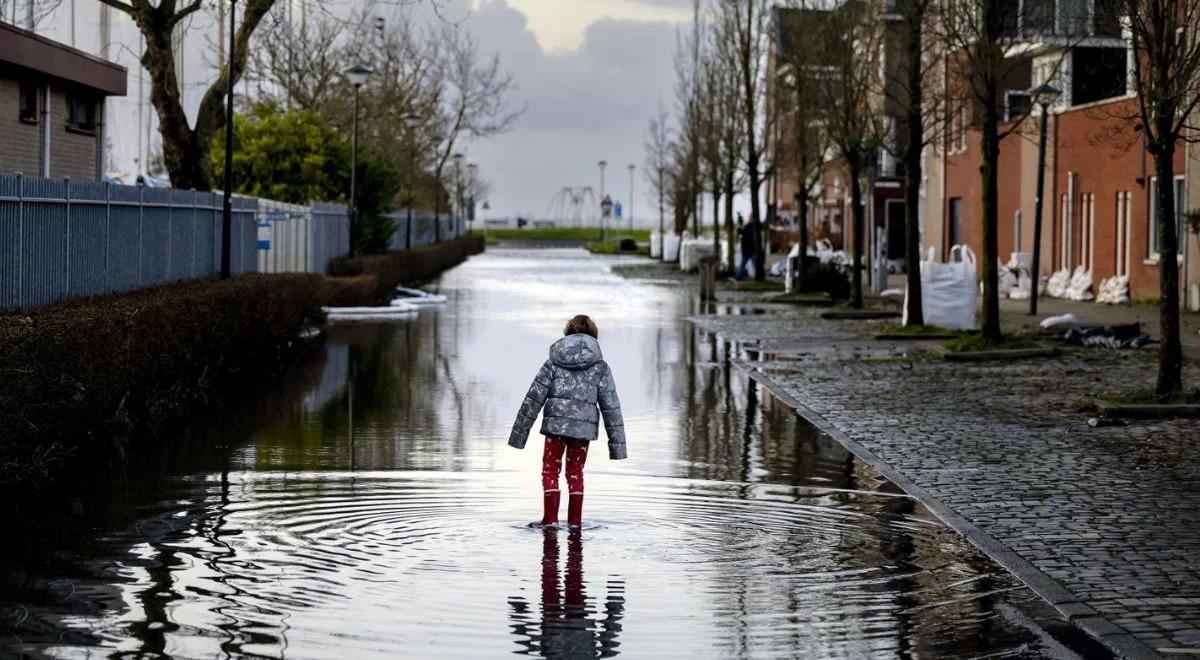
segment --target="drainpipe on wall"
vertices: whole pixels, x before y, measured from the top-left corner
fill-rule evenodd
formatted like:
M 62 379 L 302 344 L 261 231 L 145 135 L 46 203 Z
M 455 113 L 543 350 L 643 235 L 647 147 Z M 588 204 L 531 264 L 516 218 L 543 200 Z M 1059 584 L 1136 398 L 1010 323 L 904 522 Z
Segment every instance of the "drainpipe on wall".
M 95 175 L 97 180 L 102 180 L 105 171 L 106 113 L 107 98 L 103 98 L 98 102 L 95 152 L 96 156 Z
M 50 87 L 49 82 L 42 86 L 42 169 L 41 176 L 47 178 L 51 176 L 50 158 L 51 152 L 51 121 L 50 104 L 51 100 Z

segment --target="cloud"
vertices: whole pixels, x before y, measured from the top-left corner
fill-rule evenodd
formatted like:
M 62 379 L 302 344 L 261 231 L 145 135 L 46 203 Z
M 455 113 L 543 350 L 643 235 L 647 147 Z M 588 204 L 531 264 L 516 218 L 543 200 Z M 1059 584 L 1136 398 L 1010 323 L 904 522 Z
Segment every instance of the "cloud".
M 543 214 L 551 197 L 564 185 L 599 185 L 596 161 L 604 158 L 611 163 L 608 189 L 627 196 L 628 182 L 627 163 L 643 163 L 643 138 L 647 123 L 661 101 L 669 106 L 673 103 L 673 57 L 678 23 L 604 18 L 587 25 L 579 48 L 569 51 L 545 52 L 539 45 L 526 16 L 503 0 L 483 1 L 462 25 L 474 34 L 485 51 L 496 51 L 518 87 L 513 101 L 528 108 L 510 133 L 471 146 L 472 158 L 479 162 L 481 173 L 493 183 L 492 215 Z M 636 188 L 644 188 L 640 173 L 634 181 Z

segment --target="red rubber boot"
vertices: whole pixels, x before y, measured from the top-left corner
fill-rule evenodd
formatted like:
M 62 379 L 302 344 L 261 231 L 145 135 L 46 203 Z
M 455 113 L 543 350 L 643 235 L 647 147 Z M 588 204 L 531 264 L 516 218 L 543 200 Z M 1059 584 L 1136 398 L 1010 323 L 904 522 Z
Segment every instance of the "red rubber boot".
M 530 524 L 532 527 L 554 525 L 558 523 L 558 512 L 560 504 L 560 491 L 544 491 L 544 509 L 543 518 Z
M 568 516 L 568 522 L 569 526 L 577 528 L 581 526 L 582 511 L 583 505 L 583 493 L 569 493 Z

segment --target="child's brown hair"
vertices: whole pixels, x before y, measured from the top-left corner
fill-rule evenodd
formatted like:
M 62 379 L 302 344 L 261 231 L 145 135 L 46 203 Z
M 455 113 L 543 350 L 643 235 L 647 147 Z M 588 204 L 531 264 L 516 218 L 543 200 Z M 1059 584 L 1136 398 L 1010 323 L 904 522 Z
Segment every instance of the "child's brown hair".
M 581 334 L 586 334 L 598 339 L 598 328 L 594 321 L 587 315 L 576 315 L 567 322 L 564 331 L 564 335 Z

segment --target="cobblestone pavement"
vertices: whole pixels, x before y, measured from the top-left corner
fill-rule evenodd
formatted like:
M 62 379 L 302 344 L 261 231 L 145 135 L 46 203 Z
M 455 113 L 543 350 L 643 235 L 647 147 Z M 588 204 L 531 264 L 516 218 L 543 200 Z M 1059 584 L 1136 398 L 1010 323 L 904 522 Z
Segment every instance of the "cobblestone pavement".
M 943 517 L 960 531 L 975 529 L 973 541 L 1019 576 L 1077 624 L 1125 656 L 1200 652 L 1200 423 L 1195 420 L 1131 422 L 1126 426 L 1090 428 L 1077 404 L 1120 388 L 1153 387 L 1156 350 L 1069 349 L 1052 359 L 969 364 L 944 362 L 923 349 L 924 342 L 879 342 L 867 338 L 872 322 L 821 321 L 818 310 L 778 307 L 765 313 L 693 317 L 694 324 L 746 349 L 747 366 L 809 411 L 840 440 L 860 445 L 949 512 Z M 1200 365 L 1188 364 L 1188 386 L 1197 387 Z M 718 306 L 722 311 L 750 311 Z

